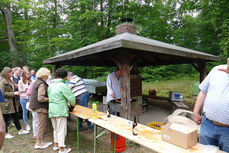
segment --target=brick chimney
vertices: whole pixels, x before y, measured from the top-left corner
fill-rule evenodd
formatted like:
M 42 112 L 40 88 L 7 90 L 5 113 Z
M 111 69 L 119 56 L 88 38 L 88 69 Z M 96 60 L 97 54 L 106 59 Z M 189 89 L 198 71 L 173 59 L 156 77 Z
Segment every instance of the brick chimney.
M 116 29 L 116 35 L 121 34 L 127 32 L 133 34 L 137 34 L 136 30 L 136 26 L 135 25 L 131 23 L 129 23 L 133 20 L 129 18 L 125 18 L 121 20 L 123 23 L 117 26 Z

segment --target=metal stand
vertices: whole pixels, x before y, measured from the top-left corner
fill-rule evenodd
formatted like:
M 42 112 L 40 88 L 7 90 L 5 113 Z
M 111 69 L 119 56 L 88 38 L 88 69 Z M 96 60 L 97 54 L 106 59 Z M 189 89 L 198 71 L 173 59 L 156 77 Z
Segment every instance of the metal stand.
M 108 130 L 104 129 L 103 129 L 97 133 L 97 126 L 98 125 L 94 124 L 94 153 L 96 153 L 96 151 L 97 139 L 101 136 L 107 132 L 110 132 Z M 113 153 L 115 153 L 115 143 L 116 135 L 117 134 L 113 133 L 113 141 L 112 139 L 113 143 Z

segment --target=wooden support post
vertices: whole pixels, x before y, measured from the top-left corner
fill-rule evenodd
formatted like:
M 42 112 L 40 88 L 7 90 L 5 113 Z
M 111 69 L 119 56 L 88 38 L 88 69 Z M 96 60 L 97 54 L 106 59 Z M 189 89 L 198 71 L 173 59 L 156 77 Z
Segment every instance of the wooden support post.
M 206 76 L 206 62 L 199 62 L 199 64 L 198 62 L 196 66 L 194 63 L 191 63 L 194 67 L 200 74 L 200 81 L 199 79 L 200 83 L 204 80 L 204 79 Z
M 122 108 L 120 116 L 127 119 L 130 119 L 131 115 L 131 110 L 130 99 L 131 101 L 130 92 L 130 72 L 132 67 L 135 60 L 136 55 L 132 54 L 131 54 L 120 52 L 119 57 L 118 55 L 115 59 L 114 57 L 113 60 L 116 64 L 116 66 L 120 69 L 121 73 L 121 102 Z
M 198 63 L 198 64 L 200 71 L 200 83 L 203 81 L 206 76 L 206 62 L 200 62 L 202 63 Z
M 130 64 L 128 56 L 125 54 L 121 56 L 120 62 L 121 68 L 120 66 L 121 74 L 121 100 L 122 108 L 121 115 L 123 118 L 130 119 L 130 67 L 129 62 Z
M 124 53 L 120 53 L 120 56 L 113 58 L 114 61 L 121 72 L 121 101 L 122 109 L 120 114 L 122 118 L 130 119 L 130 68 L 130 60 L 128 54 Z

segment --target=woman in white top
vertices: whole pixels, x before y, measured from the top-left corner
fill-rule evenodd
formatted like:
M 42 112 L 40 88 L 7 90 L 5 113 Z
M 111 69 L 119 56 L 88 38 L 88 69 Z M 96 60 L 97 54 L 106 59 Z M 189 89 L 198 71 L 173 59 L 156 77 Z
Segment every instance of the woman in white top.
M 23 119 L 26 126 L 26 130 L 28 131 L 32 130 L 31 129 L 28 122 L 28 110 L 26 109 L 26 105 L 29 100 L 29 96 L 27 95 L 27 91 L 30 83 L 31 81 L 30 76 L 30 72 L 28 71 L 23 71 L 22 74 L 22 79 L 19 81 L 18 85 L 18 89 L 20 93 L 20 102 L 23 112 Z

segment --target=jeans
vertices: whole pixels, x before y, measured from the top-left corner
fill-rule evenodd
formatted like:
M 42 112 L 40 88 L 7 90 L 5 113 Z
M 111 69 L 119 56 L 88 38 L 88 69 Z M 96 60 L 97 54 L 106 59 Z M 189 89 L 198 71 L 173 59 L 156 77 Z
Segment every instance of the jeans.
M 225 151 L 225 152 L 229 152 L 229 127 L 223 127 L 215 125 L 214 123 L 205 117 L 205 115 L 204 114 L 201 125 L 199 140 L 199 143 L 206 145 L 220 146 L 219 147 L 219 149 Z
M 23 118 L 25 125 L 26 125 L 30 124 L 28 122 L 28 110 L 26 109 L 26 105 L 28 101 L 28 99 L 20 98 L 20 101 L 23 112 Z
M 33 111 L 32 112 L 33 121 L 32 119 L 33 131 L 33 135 L 34 137 L 37 136 L 38 120 L 38 116 L 37 112 Z
M 90 96 L 88 92 L 84 93 L 83 94 L 79 96 L 78 103 L 78 105 L 86 107 L 88 107 L 88 103 L 90 98 Z M 90 130 L 90 128 L 93 128 L 92 124 L 90 124 L 92 123 L 88 121 L 88 120 L 86 120 L 87 124 Z M 79 127 L 82 128 L 82 124 L 83 120 L 82 118 L 79 118 Z

